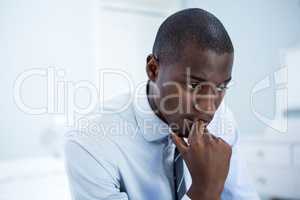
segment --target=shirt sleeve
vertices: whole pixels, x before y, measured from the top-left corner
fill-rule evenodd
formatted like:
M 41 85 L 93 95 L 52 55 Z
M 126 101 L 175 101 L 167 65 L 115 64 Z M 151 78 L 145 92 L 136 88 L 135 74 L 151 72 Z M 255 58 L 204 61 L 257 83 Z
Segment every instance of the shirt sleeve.
M 258 200 L 260 199 L 254 187 L 252 182 L 252 178 L 248 175 L 248 173 L 244 158 L 240 155 L 238 143 L 233 148 L 233 152 L 232 154 L 229 173 L 227 179 L 225 183 L 224 190 L 222 194 L 221 199 L 228 200 Z
M 120 187 L 118 179 L 110 170 L 116 168 L 112 164 L 104 160 L 99 160 L 98 156 L 97 159 L 85 148 L 75 141 L 66 141 L 65 146 L 65 161 L 69 182 L 72 198 L 74 200 L 128 200 L 128 197 L 126 193 L 120 191 Z
M 231 125 L 228 134 L 232 134 L 234 139 L 232 143 L 232 155 L 231 157 L 229 173 L 227 177 L 221 197 L 222 200 L 258 200 L 260 199 L 253 185 L 252 179 L 253 178 L 249 176 L 247 167 L 245 157 L 241 155 L 240 148 L 240 137 L 236 122 L 234 118 L 233 114 L 229 109 L 226 117 Z

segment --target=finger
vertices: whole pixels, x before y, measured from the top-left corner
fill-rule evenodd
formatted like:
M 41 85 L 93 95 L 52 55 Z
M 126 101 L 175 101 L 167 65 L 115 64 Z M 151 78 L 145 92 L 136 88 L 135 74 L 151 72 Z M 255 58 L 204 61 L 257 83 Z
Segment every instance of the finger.
M 233 146 L 230 144 L 222 138 L 221 137 L 217 137 L 219 141 L 220 141 L 226 144 L 231 147 Z
M 203 138 L 204 140 L 207 144 L 210 143 L 214 142 L 214 140 L 211 134 L 207 132 L 203 134 Z
M 217 137 L 213 135 L 213 134 L 209 132 L 207 128 L 205 128 L 204 131 L 204 138 L 205 138 L 210 142 L 217 142 Z
M 190 144 L 194 139 L 194 141 L 199 139 L 202 134 L 203 136 L 205 124 L 203 121 L 199 120 L 197 121 L 195 121 L 192 126 L 191 130 L 189 134 L 188 141 Z
M 205 127 L 203 131 L 204 134 L 210 134 L 207 128 Z
M 176 135 L 177 134 L 171 133 L 171 138 L 174 143 L 178 149 L 181 154 L 183 155 L 188 149 L 188 144 L 181 138 Z

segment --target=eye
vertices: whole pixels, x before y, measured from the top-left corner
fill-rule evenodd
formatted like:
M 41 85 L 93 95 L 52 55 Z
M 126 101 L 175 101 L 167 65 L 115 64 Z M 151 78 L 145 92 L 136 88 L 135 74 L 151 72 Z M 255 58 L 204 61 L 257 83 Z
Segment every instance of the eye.
M 198 83 L 189 83 L 188 86 L 189 89 L 195 89 L 198 85 Z
M 222 92 L 228 89 L 228 87 L 227 83 L 224 83 L 220 84 L 220 85 L 216 87 L 219 92 Z

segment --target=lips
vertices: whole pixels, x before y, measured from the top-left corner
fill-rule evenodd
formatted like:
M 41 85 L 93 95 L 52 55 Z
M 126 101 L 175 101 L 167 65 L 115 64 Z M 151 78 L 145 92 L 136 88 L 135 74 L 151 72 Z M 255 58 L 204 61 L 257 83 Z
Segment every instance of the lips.
M 195 123 L 193 122 L 198 121 L 200 120 L 206 124 L 207 125 L 212 121 L 213 117 L 213 116 L 202 115 L 202 116 L 195 117 L 191 118 L 185 118 L 184 120 L 188 122 L 186 123 Z

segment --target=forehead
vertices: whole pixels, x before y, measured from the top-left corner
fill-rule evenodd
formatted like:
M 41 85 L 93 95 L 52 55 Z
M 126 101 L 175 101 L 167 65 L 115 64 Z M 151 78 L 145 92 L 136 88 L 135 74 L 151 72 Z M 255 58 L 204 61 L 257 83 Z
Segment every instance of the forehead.
M 181 58 L 180 58 L 179 62 L 173 65 L 173 70 L 171 70 L 171 73 L 174 78 L 185 77 L 191 75 L 194 77 L 202 78 L 201 79 L 216 83 L 221 83 L 230 78 L 231 76 L 233 61 L 233 53 L 227 53 L 219 54 L 211 50 L 204 50 L 197 48 L 191 47 L 187 47 L 183 53 Z

